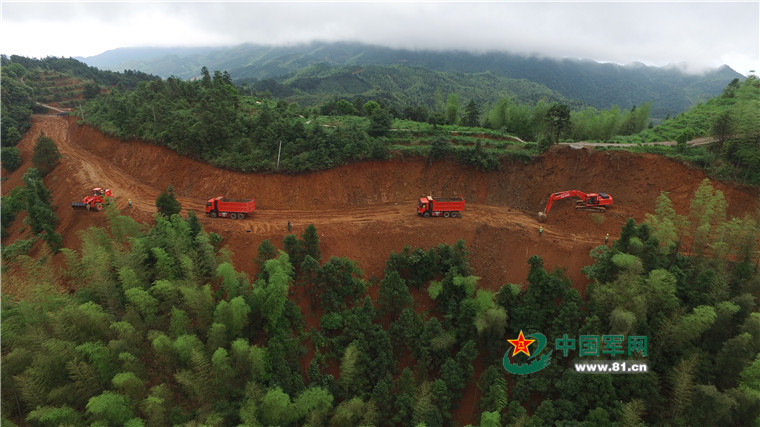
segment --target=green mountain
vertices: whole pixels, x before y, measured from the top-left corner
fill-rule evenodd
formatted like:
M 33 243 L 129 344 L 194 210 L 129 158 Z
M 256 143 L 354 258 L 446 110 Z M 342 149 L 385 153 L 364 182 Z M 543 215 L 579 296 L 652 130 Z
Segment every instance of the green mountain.
M 703 101 L 718 95 L 732 79 L 744 77 L 727 66 L 700 75 L 686 74 L 676 68 L 651 67 L 640 64 L 623 66 L 589 61 L 527 57 L 501 52 L 478 54 L 460 51 L 403 50 L 353 43 L 313 43 L 300 45 L 278 47 L 246 44 L 233 47 L 215 48 L 138 48 L 118 49 L 93 57 L 80 59 L 85 63 L 101 68 L 115 70 L 132 69 L 167 77 L 172 75 L 187 79 L 199 76 L 201 68 L 228 71 L 234 81 L 252 83 L 271 78 L 280 83 L 293 77 L 296 72 L 318 64 L 323 64 L 330 67 L 406 66 L 421 73 L 424 69 L 441 72 L 467 74 L 491 73 L 495 76 L 512 79 L 524 79 L 542 85 L 566 98 L 580 101 L 599 109 L 606 109 L 616 105 L 625 109 L 653 100 L 652 117 L 657 118 L 676 115 Z M 466 98 L 466 86 L 455 91 Z
M 574 108 L 580 108 L 588 104 L 569 99 L 543 85 L 524 79 L 511 79 L 489 72 L 469 73 L 440 72 L 421 67 L 413 67 L 400 65 L 386 66 L 351 66 L 333 67 L 325 63 L 307 67 L 276 80 L 271 79 L 249 82 L 249 87 L 259 92 L 269 92 L 273 97 L 286 99 L 304 106 L 314 106 L 334 98 L 351 98 L 358 97 L 364 100 L 381 100 L 400 110 L 407 106 L 423 105 L 433 109 L 450 94 L 457 94 L 462 105 L 472 100 L 479 105 L 488 105 L 506 96 L 519 103 L 534 104 L 541 100 L 567 104 Z

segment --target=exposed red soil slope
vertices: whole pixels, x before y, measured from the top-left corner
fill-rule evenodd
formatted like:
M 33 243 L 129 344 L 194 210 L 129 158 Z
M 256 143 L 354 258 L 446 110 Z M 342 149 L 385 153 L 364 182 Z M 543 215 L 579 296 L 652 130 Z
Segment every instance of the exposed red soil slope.
M 29 166 L 34 144 L 41 131 L 54 140 L 65 159 L 44 181 L 52 192 L 65 247 L 77 249 L 82 245 L 77 232 L 92 226 L 106 226 L 104 214 L 70 209 L 70 202 L 81 200 L 95 185 L 112 189 L 120 210 L 141 222 L 152 222 L 157 195 L 171 183 L 184 209 L 203 213 L 206 199 L 221 195 L 234 198 L 256 197 L 257 210 L 245 220 L 212 219 L 199 214 L 206 231 L 220 233 L 233 252 L 236 267 L 253 275 L 257 247 L 266 238 L 280 248 L 290 220 L 299 235 L 312 222 L 319 233 L 323 257 L 344 256 L 358 261 L 368 279 L 382 279 L 385 260 L 392 251 L 401 251 L 405 245 L 427 249 L 441 243 L 452 244 L 463 238 L 470 252 L 470 260 L 483 288 L 495 290 L 507 283 L 524 283 L 528 272 L 527 259 L 534 254 L 543 257 L 546 268 L 564 267 L 578 290 L 583 291 L 587 281 L 580 268 L 593 262 L 588 252 L 603 243 L 606 232 L 614 240 L 628 217 L 641 221 L 654 210 L 657 196 L 667 190 L 677 212 L 686 214 L 691 200 L 705 173 L 660 156 L 557 147 L 530 165 L 506 161 L 499 172 L 482 173 L 449 161 L 430 164 L 423 159 L 361 162 L 311 174 L 244 174 L 222 170 L 182 157 L 167 149 L 139 141 L 121 142 L 87 126 L 77 125 L 76 119 L 51 115 L 33 116 L 33 126 L 20 143 L 23 166 L 8 176 L 2 187 L 3 195 L 22 183 L 21 177 Z M 604 216 L 602 224 L 595 224 L 590 214 L 575 211 L 572 199 L 555 203 L 547 222 L 540 224 L 536 215 L 552 192 L 572 189 L 590 192 L 606 192 L 614 196 L 615 205 Z M 430 193 L 437 196 L 462 196 L 468 201 L 463 219 L 421 218 L 416 213 L 416 199 Z M 759 200 L 756 189 L 712 182 L 727 197 L 729 217 L 755 211 Z M 465 423 L 478 421 L 470 411 L 478 390 L 472 383 L 456 417 Z M 19 237 L 20 219 L 8 229 L 11 233 L 6 245 Z M 127 209 L 127 200 L 131 198 L 135 207 Z M 539 225 L 545 227 L 542 237 L 538 233 Z
M 534 254 L 543 257 L 547 268 L 564 267 L 577 286 L 582 289 L 586 280 L 579 270 L 592 262 L 589 250 L 602 243 L 606 232 L 614 239 L 627 218 L 632 217 L 639 221 L 653 211 L 658 194 L 667 190 L 677 212 L 686 213 L 693 194 L 705 176 L 703 172 L 659 156 L 559 147 L 528 166 L 519 162 L 503 163 L 502 171 L 482 173 L 451 162 L 437 162 L 430 166 L 424 159 L 361 162 L 311 174 L 246 174 L 226 171 L 182 157 L 168 149 L 141 142 L 121 142 L 87 126 L 78 125 L 74 118 L 40 115 L 33 117 L 33 126 L 19 145 L 24 165 L 4 181 L 3 194 L 20 184 L 37 137 L 43 131 L 56 142 L 65 158 L 44 182 L 52 190 L 65 247 L 79 248 L 77 231 L 106 224 L 102 214 L 71 210 L 70 202 L 79 200 L 96 185 L 113 189 L 118 207 L 141 222 L 151 222 L 157 195 L 171 183 L 184 209 L 203 213 L 206 199 L 220 195 L 236 198 L 256 197 L 257 210 L 251 217 L 241 220 L 201 218 L 206 230 L 220 233 L 235 254 L 236 268 L 251 272 L 258 245 L 266 238 L 280 246 L 290 220 L 297 234 L 313 222 L 319 232 L 323 256 L 347 256 L 359 262 L 368 278 L 381 278 L 385 260 L 391 251 L 401 251 L 405 245 L 424 248 L 465 239 L 481 287 L 497 290 L 504 283 L 524 283 L 527 272 L 527 259 Z M 572 200 L 558 201 L 554 206 L 539 238 L 536 213 L 543 208 L 551 192 L 569 189 L 606 192 L 614 196 L 615 206 L 604 215 L 604 223 L 596 225 L 589 214 L 574 211 Z M 417 198 L 430 193 L 441 196 L 462 195 L 468 202 L 462 219 L 420 218 L 415 213 Z M 758 197 L 753 189 L 716 182 L 712 184 L 727 196 L 730 216 L 739 216 L 758 207 Z M 128 211 L 127 199 L 132 198 L 135 207 Z

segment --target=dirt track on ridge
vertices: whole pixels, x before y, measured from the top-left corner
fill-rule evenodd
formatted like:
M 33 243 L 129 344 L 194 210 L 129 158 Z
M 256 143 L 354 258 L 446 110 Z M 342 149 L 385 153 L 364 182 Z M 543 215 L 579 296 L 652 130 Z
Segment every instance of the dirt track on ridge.
M 563 267 L 581 291 L 587 281 L 579 269 L 591 263 L 590 249 L 602 243 L 606 232 L 614 239 L 627 217 L 640 221 L 655 208 L 655 200 L 661 191 L 668 191 L 678 213 L 686 213 L 691 198 L 705 173 L 657 156 L 557 147 L 530 165 L 505 162 L 501 171 L 482 173 L 454 163 L 440 162 L 430 165 L 422 159 L 361 162 L 311 174 L 244 174 L 222 170 L 182 157 L 165 148 L 137 141 L 120 142 L 86 126 L 77 125 L 75 118 L 35 114 L 32 128 L 20 143 L 23 165 L 3 184 L 3 195 L 21 183 L 21 177 L 30 163 L 33 146 L 41 131 L 54 140 L 65 159 L 44 181 L 52 192 L 65 247 L 80 248 L 79 230 L 106 224 L 103 214 L 71 210 L 70 203 L 82 199 L 95 185 L 113 189 L 119 210 L 141 222 L 152 222 L 157 195 L 172 182 L 183 209 L 197 211 L 206 230 L 221 234 L 233 252 L 236 268 L 253 274 L 257 246 L 266 238 L 280 248 L 290 220 L 298 235 L 312 222 L 318 230 L 323 256 L 345 256 L 358 261 L 367 278 L 382 278 L 384 263 L 391 251 L 400 251 L 406 246 L 425 248 L 464 239 L 471 253 L 470 259 L 482 287 L 495 290 L 505 283 L 524 283 L 528 269 L 527 259 L 534 254 L 543 257 L 547 268 Z M 609 192 L 615 199 L 615 206 L 605 214 L 603 224 L 595 224 L 589 214 L 574 211 L 572 201 L 556 202 L 539 238 L 536 215 L 552 192 L 570 189 Z M 429 193 L 440 196 L 462 195 L 468 202 L 462 219 L 422 218 L 416 215 L 416 198 Z M 213 219 L 203 216 L 205 200 L 220 195 L 236 198 L 256 197 L 257 210 L 245 220 Z M 714 183 L 727 196 L 730 217 L 756 210 L 759 201 L 755 190 L 739 186 Z M 127 199 L 132 198 L 135 207 L 127 209 Z M 14 239 L 14 224 L 8 244 Z

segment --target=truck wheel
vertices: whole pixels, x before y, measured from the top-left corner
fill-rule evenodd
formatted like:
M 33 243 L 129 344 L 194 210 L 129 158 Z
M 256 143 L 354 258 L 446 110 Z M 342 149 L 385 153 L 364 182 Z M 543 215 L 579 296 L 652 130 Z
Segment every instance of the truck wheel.
M 238 215 L 238 219 L 244 219 L 246 215 L 245 213 L 239 213 Z
M 218 216 L 216 211 L 212 211 L 210 214 L 210 217 L 213 218 L 217 218 L 217 216 Z
M 430 212 L 429 211 L 425 211 L 427 212 L 424 212 L 423 217 L 427 217 L 426 218 L 431 216 Z
M 451 212 L 446 211 L 448 212 L 444 212 L 443 215 L 445 218 L 449 218 L 451 214 L 449 213 Z
M 100 203 L 98 203 L 95 205 L 95 209 L 98 211 L 101 211 L 103 207 L 104 206 Z
M 235 213 L 231 213 L 230 216 L 231 219 L 237 219 L 237 214 Z

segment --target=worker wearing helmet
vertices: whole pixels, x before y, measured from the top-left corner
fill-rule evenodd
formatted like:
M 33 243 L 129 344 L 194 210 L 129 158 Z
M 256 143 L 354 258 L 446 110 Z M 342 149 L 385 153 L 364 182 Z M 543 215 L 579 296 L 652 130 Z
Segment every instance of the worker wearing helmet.
M 131 208 L 132 206 L 132 202 L 131 197 L 128 201 L 128 207 Z

